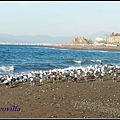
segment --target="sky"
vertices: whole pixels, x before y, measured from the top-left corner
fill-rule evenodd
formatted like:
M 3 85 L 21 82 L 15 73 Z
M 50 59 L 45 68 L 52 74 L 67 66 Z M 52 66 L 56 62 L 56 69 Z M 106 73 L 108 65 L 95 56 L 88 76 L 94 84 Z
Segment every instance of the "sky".
M 120 2 L 118 1 L 88 1 L 54 1 L 24 1 L 0 1 L 0 33 L 4 33 L 9 34 L 21 36 L 19 35 L 29 35 L 33 36 L 38 35 L 61 36 L 67 37 L 76 35 L 81 36 L 85 36 L 90 35 L 94 33 L 102 31 L 115 32 L 120 33 Z

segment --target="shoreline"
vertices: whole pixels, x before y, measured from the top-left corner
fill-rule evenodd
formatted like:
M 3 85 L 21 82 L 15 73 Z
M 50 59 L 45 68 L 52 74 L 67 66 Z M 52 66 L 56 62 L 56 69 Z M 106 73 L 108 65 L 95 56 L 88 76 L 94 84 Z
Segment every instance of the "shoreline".
M 0 44 L 1 45 L 6 45 L 10 46 L 8 45 L 21 46 L 25 46 L 30 47 L 28 46 L 41 47 L 55 48 L 62 49 L 66 49 L 81 50 L 97 50 L 106 51 L 110 51 L 119 52 L 120 50 L 120 46 L 109 46 L 95 45 L 76 45 L 64 44 L 50 45 L 45 44 L 47 45 L 42 44 L 44 45 L 40 44 L 42 45 L 36 44 Z
M 119 52 L 120 50 L 120 46 L 108 46 L 94 45 L 84 45 L 86 46 L 78 45 L 60 45 L 56 46 L 49 46 L 47 47 L 52 47 L 62 49 L 67 49 L 80 50 L 96 50 L 109 51 L 114 51 Z

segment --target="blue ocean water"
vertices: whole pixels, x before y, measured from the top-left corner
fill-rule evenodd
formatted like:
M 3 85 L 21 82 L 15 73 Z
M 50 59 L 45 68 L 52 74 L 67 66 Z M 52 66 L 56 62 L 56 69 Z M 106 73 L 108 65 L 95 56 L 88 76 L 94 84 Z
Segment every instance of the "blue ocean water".
M 100 65 L 101 61 L 104 64 L 111 64 L 120 66 L 120 52 L 113 52 L 94 50 L 78 50 L 62 49 L 52 48 L 36 46 L 20 45 L 0 45 L 0 74 L 4 74 L 17 73 L 33 71 L 48 70 L 63 68 L 74 67 L 84 67 L 92 65 L 94 66 L 96 65 Z

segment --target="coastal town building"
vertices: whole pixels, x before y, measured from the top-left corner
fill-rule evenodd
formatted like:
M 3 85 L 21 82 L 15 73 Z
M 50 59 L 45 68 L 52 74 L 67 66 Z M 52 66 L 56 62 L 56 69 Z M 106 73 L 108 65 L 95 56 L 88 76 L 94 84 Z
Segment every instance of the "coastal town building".
M 87 39 L 83 37 L 77 36 L 79 37 L 74 38 L 70 43 L 70 45 L 88 45 L 92 44 L 97 45 L 104 45 L 108 46 L 115 45 L 119 45 L 120 43 L 120 34 L 116 33 L 116 35 L 113 31 L 113 33 L 109 35 L 107 34 L 105 34 L 106 38 L 105 39 L 99 36 L 95 38 L 97 39 L 94 40 L 94 42 L 90 39 L 92 38 Z
M 109 37 L 107 41 L 108 44 L 120 44 L 120 34 L 116 33 L 115 35 L 114 31 Z
M 106 43 L 106 39 L 104 39 L 101 37 L 96 37 L 94 44 L 105 44 Z
M 103 38 L 99 37 L 98 37 L 94 40 L 97 42 L 103 41 Z

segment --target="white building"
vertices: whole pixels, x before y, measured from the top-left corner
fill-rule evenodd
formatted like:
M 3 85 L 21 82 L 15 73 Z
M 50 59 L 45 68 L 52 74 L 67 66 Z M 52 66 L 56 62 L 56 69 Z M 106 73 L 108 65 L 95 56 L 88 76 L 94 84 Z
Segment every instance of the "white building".
M 94 40 L 97 42 L 104 41 L 104 39 L 100 37 L 98 37 Z
M 103 44 L 106 40 L 101 37 L 97 37 L 95 40 L 94 44 Z

